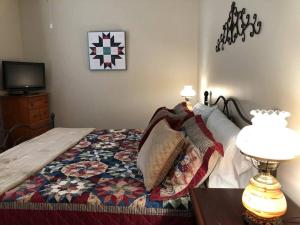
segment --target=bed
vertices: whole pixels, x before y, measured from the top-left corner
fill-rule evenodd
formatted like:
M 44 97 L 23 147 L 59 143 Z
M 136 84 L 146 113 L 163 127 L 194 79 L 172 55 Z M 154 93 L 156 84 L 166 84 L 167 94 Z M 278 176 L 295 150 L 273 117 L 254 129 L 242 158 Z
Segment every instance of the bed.
M 149 196 L 144 187 L 142 175 L 136 167 L 137 149 L 142 132 L 134 129 L 114 130 L 95 130 L 86 136 L 77 144 L 59 156 L 41 170 L 14 188 L 0 195 L 0 211 L 1 225 L 36 224 L 107 224 L 181 224 L 194 224 L 191 215 L 191 205 L 189 197 L 179 198 L 172 201 L 150 201 Z
M 0 215 L 1 225 L 32 225 L 37 224 L 60 225 L 67 225 L 80 224 L 85 225 L 128 224 L 147 224 L 151 225 L 166 224 L 183 224 L 187 225 L 194 224 L 189 194 L 176 198 L 162 201 L 150 199 L 150 193 L 145 190 L 143 176 L 137 166 L 138 147 L 143 131 L 135 129 L 107 130 L 94 129 L 87 132 L 77 141 L 65 144 L 60 151 L 52 147 L 54 143 L 53 139 L 47 144 L 53 153 L 46 162 L 40 162 L 43 166 L 36 171 L 32 171 L 25 173 L 32 175 L 24 179 L 20 173 L 20 167 L 15 177 L 20 175 L 19 182 L 14 182 L 1 190 L 0 184 Z M 30 146 L 34 146 L 41 141 L 40 137 L 28 142 L 28 151 L 32 151 Z M 65 137 L 62 136 L 55 141 L 59 143 Z M 35 164 L 37 160 L 30 158 L 31 163 Z M 64 151 L 67 145 L 69 150 Z M 24 165 L 24 171 L 28 168 Z

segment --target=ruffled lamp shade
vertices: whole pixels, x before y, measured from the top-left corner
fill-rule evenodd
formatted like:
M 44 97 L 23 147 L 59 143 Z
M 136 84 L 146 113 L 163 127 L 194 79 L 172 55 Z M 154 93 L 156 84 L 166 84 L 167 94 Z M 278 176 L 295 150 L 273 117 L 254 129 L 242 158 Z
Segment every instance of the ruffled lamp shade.
M 244 127 L 238 135 L 236 143 L 238 148 L 246 155 L 256 158 L 268 160 L 279 161 L 291 160 L 300 155 L 299 148 L 299 135 L 294 131 L 286 127 L 287 123 L 286 118 L 290 116 L 290 113 L 277 111 L 254 110 L 250 113 L 255 117 L 251 120 L 253 125 Z
M 252 158 L 254 164 L 260 173 L 251 179 L 243 194 L 242 201 L 244 206 L 247 210 L 245 214 L 245 221 L 251 224 L 281 224 L 280 217 L 286 213 L 287 205 L 284 195 L 280 189 L 281 186 L 277 179 L 270 174 L 277 169 L 280 161 L 290 160 L 300 155 L 300 137 L 296 132 L 286 127 L 287 123 L 286 118 L 290 116 L 290 113 L 277 111 L 255 110 L 250 112 L 254 117 L 252 120 L 252 125 L 244 127 L 237 136 L 236 144 L 242 153 Z

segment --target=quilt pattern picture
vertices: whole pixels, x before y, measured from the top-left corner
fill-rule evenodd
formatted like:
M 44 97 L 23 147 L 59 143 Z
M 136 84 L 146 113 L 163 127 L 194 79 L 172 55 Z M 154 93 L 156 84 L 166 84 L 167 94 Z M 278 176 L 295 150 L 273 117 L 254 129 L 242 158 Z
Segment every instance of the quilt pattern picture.
M 91 70 L 126 70 L 126 60 L 125 37 L 125 32 L 88 32 L 89 56 L 89 64 Z

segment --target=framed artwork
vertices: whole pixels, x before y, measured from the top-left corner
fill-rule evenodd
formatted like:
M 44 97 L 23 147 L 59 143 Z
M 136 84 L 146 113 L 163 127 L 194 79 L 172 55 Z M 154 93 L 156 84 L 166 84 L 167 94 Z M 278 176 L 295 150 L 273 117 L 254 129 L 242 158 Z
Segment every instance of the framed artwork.
M 125 32 L 120 32 L 102 31 L 96 32 L 88 32 L 89 57 L 89 62 L 90 70 L 126 70 L 126 59 L 125 36 Z

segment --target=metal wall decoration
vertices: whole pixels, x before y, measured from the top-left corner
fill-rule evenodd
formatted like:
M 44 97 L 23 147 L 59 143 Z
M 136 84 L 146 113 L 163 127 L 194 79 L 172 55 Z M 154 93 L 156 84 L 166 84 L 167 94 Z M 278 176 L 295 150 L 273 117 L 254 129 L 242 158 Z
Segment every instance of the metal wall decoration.
M 257 20 L 257 14 L 253 14 L 252 19 L 251 18 L 250 14 L 246 14 L 246 10 L 244 7 L 243 9 L 239 11 L 236 6 L 236 2 L 232 2 L 231 9 L 229 13 L 229 17 L 226 22 L 223 26 L 223 32 L 220 36 L 217 42 L 216 48 L 216 52 L 219 52 L 220 50 L 224 51 L 224 45 L 229 44 L 229 45 L 234 44 L 238 37 L 242 37 L 242 41 L 245 42 L 246 38 L 247 31 L 249 31 L 250 37 L 252 37 L 256 34 L 259 34 L 261 30 L 262 26 L 262 22 Z

